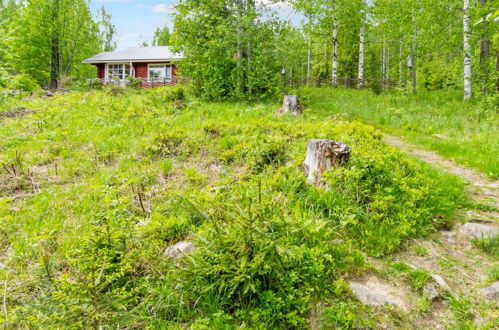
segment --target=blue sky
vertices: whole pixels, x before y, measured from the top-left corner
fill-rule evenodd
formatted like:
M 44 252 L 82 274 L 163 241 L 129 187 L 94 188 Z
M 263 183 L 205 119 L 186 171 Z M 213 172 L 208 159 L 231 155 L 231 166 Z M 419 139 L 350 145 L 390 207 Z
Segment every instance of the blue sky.
M 117 46 L 118 50 L 139 45 L 144 41 L 151 42 L 154 32 L 157 27 L 161 27 L 167 24 L 171 31 L 173 27 L 171 14 L 173 5 L 179 0 L 91 0 L 91 8 L 94 15 L 100 7 L 104 6 L 108 12 L 112 14 L 112 20 L 117 29 Z M 283 5 L 272 5 L 281 13 L 283 17 L 291 19 L 295 21 L 299 20 L 299 16 L 294 13 L 288 8 L 279 8 Z M 257 2 L 265 3 L 269 0 L 257 0 Z
M 170 14 L 172 6 L 178 1 L 175 0 L 92 0 L 90 5 L 94 14 L 103 5 L 112 15 L 112 20 L 118 31 L 117 39 L 118 45 L 118 49 L 125 49 L 123 48 L 138 46 L 141 41 L 146 41 L 150 42 L 157 27 L 164 26 L 166 23 L 170 28 L 172 27 Z

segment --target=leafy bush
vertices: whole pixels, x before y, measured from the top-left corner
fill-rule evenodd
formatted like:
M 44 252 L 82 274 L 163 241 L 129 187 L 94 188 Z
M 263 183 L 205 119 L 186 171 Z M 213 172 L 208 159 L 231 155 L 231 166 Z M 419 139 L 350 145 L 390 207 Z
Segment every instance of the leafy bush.
M 4 67 L 0 66 L 0 88 L 4 88 L 7 87 L 12 77 Z
M 116 83 L 109 83 L 104 86 L 104 91 L 109 95 L 115 96 L 125 94 L 126 92 L 125 88 Z
M 362 262 L 362 255 L 351 250 L 348 245 L 331 244 L 334 231 L 328 222 L 314 217 L 314 215 L 288 209 L 278 200 L 254 182 L 248 186 L 238 187 L 223 193 L 239 196 L 223 207 L 201 228 L 196 237 L 197 251 L 179 273 L 185 282 L 185 288 L 200 305 L 216 302 L 219 307 L 253 324 L 264 325 L 271 328 L 278 327 L 303 327 L 306 323 L 305 316 L 313 299 L 326 293 L 329 289 L 326 283 L 330 277 L 348 269 L 348 260 L 354 261 L 359 266 Z
M 101 80 L 97 78 L 93 79 L 87 79 L 85 84 L 87 88 L 93 90 L 102 89 L 103 85 Z
M 18 74 L 12 78 L 8 84 L 9 88 L 22 90 L 28 92 L 30 92 L 38 88 L 40 88 L 38 84 L 35 79 L 30 76 L 26 74 Z
M 159 107 L 167 105 L 171 103 L 179 105 L 183 105 L 185 101 L 186 97 L 186 93 L 184 85 L 176 85 L 174 86 L 170 86 L 158 87 L 148 91 L 150 98 L 154 105 Z
M 127 79 L 127 87 L 135 88 L 139 88 L 140 87 L 142 82 L 141 79 L 136 78 L 132 76 L 129 76 L 125 79 Z

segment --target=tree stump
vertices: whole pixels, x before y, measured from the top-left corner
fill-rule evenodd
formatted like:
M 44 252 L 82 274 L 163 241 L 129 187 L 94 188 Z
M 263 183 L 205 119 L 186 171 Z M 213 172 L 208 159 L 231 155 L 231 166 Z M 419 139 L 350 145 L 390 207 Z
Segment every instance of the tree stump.
M 283 106 L 280 110 L 280 113 L 289 113 L 297 115 L 297 114 L 301 114 L 302 110 L 302 108 L 299 103 L 299 97 L 296 95 L 285 95 L 284 97 Z
M 321 177 L 322 179 L 322 173 L 333 167 L 337 167 L 345 165 L 348 161 L 351 153 L 351 148 L 343 142 L 324 139 L 313 139 L 308 141 L 306 158 L 302 165 L 303 165 L 304 172 L 307 179 L 307 183 L 311 185 L 322 186 Z

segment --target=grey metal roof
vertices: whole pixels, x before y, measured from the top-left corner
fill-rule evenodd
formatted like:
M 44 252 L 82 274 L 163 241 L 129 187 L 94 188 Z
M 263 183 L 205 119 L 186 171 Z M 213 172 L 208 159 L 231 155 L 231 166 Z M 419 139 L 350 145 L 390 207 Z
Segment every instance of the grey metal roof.
M 152 47 L 135 47 L 120 51 L 110 52 L 104 52 L 84 60 L 83 63 L 87 63 L 91 64 L 96 63 L 125 62 L 159 62 L 164 61 L 179 60 L 184 58 L 183 54 L 179 53 L 175 53 L 167 46 L 154 46 Z

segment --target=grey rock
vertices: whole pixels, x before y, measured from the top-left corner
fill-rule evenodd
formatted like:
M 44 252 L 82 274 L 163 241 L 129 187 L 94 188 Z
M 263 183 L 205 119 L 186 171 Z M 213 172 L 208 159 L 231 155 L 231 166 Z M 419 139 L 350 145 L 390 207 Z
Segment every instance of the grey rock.
M 368 305 L 375 306 L 392 305 L 396 306 L 399 305 L 397 301 L 390 296 L 384 292 L 380 290 L 374 290 L 369 288 L 363 284 L 355 282 L 351 282 L 350 287 L 353 293 L 363 304 Z
M 489 300 L 499 300 L 499 281 L 492 284 L 491 285 L 480 290 L 479 293 Z
M 436 284 L 432 283 L 429 283 L 425 285 L 423 289 L 423 294 L 431 300 L 433 300 L 437 299 L 440 295 L 439 289 Z
M 192 252 L 194 248 L 194 244 L 192 242 L 188 241 L 181 241 L 169 247 L 165 250 L 165 255 L 170 258 L 175 258 L 180 256 L 184 254 L 187 254 Z
M 487 225 L 478 223 L 467 222 L 469 223 L 464 224 L 462 228 L 461 227 L 461 232 L 467 235 L 471 239 L 491 239 L 497 237 L 499 234 L 499 229 L 491 225 Z
M 440 288 L 445 290 L 449 290 L 449 287 L 443 278 L 439 275 L 432 274 L 431 276 L 433 280 Z

